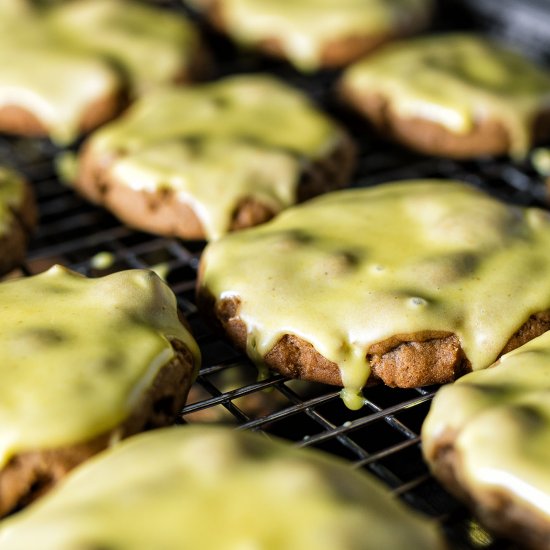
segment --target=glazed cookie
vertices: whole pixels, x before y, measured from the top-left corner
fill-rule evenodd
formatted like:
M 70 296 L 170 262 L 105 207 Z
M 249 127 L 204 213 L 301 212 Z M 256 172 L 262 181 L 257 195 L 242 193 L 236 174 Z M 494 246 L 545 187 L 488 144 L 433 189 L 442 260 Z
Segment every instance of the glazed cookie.
M 0 167 L 0 275 L 9 272 L 23 261 L 30 233 L 36 224 L 37 213 L 33 196 L 30 186 L 14 171 L 4 167 Z
M 408 35 L 428 25 L 432 9 L 432 0 L 324 0 L 320 2 L 316 0 L 187 0 L 187 3 L 202 11 L 216 27 L 239 43 L 287 60 L 300 70 L 308 72 L 324 68 L 344 66 L 380 45 L 397 37 Z
M 133 93 L 142 93 L 156 86 L 169 83 L 194 80 L 196 76 L 207 73 L 205 48 L 200 44 L 199 36 L 192 24 L 179 14 L 169 12 L 131 0 L 80 0 L 61 5 L 49 12 L 48 23 L 69 42 L 113 60 L 122 68 L 130 80 Z
M 78 548 L 116 548 L 120 550 L 180 549 L 225 550 L 240 548 L 342 550 L 378 550 L 384 548 L 399 550 L 431 550 L 445 548 L 436 526 L 408 510 L 370 477 L 352 469 L 342 461 L 316 451 L 301 449 L 254 434 L 216 427 L 173 427 L 134 437 L 93 459 L 73 473 L 57 490 L 4 524 L 0 530 L 0 546 L 6 550 L 20 550 L 38 547 L 42 550 L 72 550 Z
M 186 89 L 166 88 L 141 99 L 120 119 L 99 130 L 86 143 L 81 154 L 79 175 L 76 187 L 88 198 L 107 207 L 129 225 L 156 233 L 194 239 L 215 239 L 228 231 L 262 223 L 287 206 L 312 196 L 347 184 L 354 164 L 355 149 L 346 133 L 325 115 L 313 106 L 305 95 L 268 76 L 238 76 Z
M 200 309 L 260 366 L 266 365 L 288 376 L 344 386 L 343 397 L 351 408 L 362 406 L 361 387 L 380 379 L 389 386 L 410 387 L 449 382 L 467 372 L 485 368 L 499 356 L 550 329 L 550 216 L 544 211 L 506 205 L 465 184 L 449 181 L 427 180 L 386 184 L 371 188 L 335 192 L 286 211 L 264 226 L 228 236 L 208 246 L 203 253 L 198 285 L 198 300 Z
M 350 67 L 344 75 L 340 84 L 343 98 L 383 132 L 410 147 L 425 153 L 461 158 L 489 155 L 509 154 L 523 158 L 534 143 L 550 136 L 550 74 L 536 67 L 528 60 L 478 36 L 463 34 L 449 34 L 421 38 L 389 46 Z
M 550 402 L 548 398 L 550 390 L 550 331 L 517 349 L 506 354 L 490 369 L 469 374 L 454 384 L 442 388 L 437 394 L 422 429 L 423 452 L 435 476 L 456 495 L 471 505 L 482 520 L 496 532 L 516 539 L 524 546 L 536 549 L 550 548 Z
M 63 146 L 116 116 L 127 103 L 128 98 L 167 83 L 189 81 L 206 71 L 206 55 L 196 31 L 186 19 L 179 15 L 129 0 L 79 0 L 42 10 L 24 9 L 21 4 L 8 4 L 0 21 L 0 31 L 5 47 L 0 48 L 0 131 L 25 136 L 47 136 Z
M 133 433 L 171 422 L 183 404 L 199 365 L 199 349 L 187 330 L 179 321 L 175 297 L 168 288 L 154 273 L 143 270 L 122 271 L 99 279 L 88 279 L 56 265 L 42 275 L 1 283 L 0 353 L 0 515 L 27 502 L 54 484 L 76 465 L 98 451 Z
M 0 21 L 0 33 L 2 44 L 0 48 L 0 131 L 30 137 L 48 136 L 58 144 L 66 144 L 113 117 L 120 111 L 125 85 L 119 72 L 104 59 L 70 46 L 48 27 L 38 14 L 29 13 L 24 17 L 17 15 L 10 16 L 2 14 Z

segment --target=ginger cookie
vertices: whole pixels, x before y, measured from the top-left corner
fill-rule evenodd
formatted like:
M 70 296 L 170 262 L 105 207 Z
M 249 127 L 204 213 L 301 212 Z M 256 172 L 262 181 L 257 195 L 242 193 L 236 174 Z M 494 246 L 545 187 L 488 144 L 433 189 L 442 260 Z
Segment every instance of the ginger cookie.
M 543 210 L 506 205 L 465 184 L 446 180 L 414 180 L 369 188 L 335 192 L 289 209 L 264 226 L 227 236 L 207 246 L 202 257 L 198 285 L 198 303 L 205 316 L 222 329 L 237 346 L 245 350 L 259 366 L 272 368 L 288 376 L 343 386 L 343 397 L 351 408 L 362 406 L 361 387 L 379 380 L 393 387 L 412 387 L 449 382 L 467 372 L 487 367 L 503 354 L 550 329 L 550 216 Z
M 156 233 L 191 239 L 215 239 L 230 231 L 262 223 L 290 205 L 325 191 L 341 188 L 348 183 L 355 161 L 355 149 L 346 132 L 312 104 L 304 94 L 271 77 L 244 75 L 188 88 L 166 88 L 141 99 L 121 118 L 99 130 L 84 144 L 76 186 L 87 198 L 106 207 L 131 226 Z
M 484 371 L 469 374 L 454 384 L 442 388 L 437 394 L 422 429 L 423 452 L 434 474 L 450 491 L 470 505 L 483 522 L 495 532 L 517 540 L 523 546 L 540 550 L 550 546 L 550 436 L 550 331 L 505 355 L 492 367 Z
M 70 143 L 80 135 L 96 127 L 116 115 L 120 110 L 125 92 L 123 79 L 114 66 L 97 56 L 73 47 L 60 38 L 46 23 L 40 14 L 31 11 L 23 16 L 3 14 L 0 20 L 0 34 L 3 44 L 0 48 L 0 131 L 28 137 L 49 137 L 58 144 Z
M 414 39 L 390 45 L 347 69 L 340 82 L 340 89 L 344 100 L 366 117 L 383 133 L 411 148 L 427 154 L 464 158 L 480 156 L 509 154 L 516 157 L 525 157 L 534 143 L 550 137 L 550 74 L 527 59 L 479 36 L 467 34 L 446 34 Z
M 88 279 L 60 266 L 56 266 L 39 275 L 0 284 L 1 317 L 0 376 L 2 380 L 0 406 L 0 516 L 24 504 L 52 486 L 72 468 L 93 454 L 127 436 L 142 430 L 170 423 L 184 403 L 189 388 L 198 369 L 200 357 L 196 343 L 178 318 L 175 296 L 154 273 L 144 270 L 123 271 L 99 279 Z

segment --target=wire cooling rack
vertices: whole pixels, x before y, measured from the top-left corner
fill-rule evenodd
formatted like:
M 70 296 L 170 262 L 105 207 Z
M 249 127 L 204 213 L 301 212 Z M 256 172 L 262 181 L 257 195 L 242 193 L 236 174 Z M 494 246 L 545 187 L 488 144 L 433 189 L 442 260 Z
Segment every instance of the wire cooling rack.
M 288 380 L 277 374 L 258 382 L 256 370 L 247 358 L 204 325 L 197 312 L 194 293 L 197 266 L 204 243 L 157 237 L 125 227 L 108 213 L 85 202 L 57 177 L 55 159 L 61 152 L 46 141 L 0 138 L 0 162 L 20 168 L 33 183 L 39 203 L 41 221 L 32 241 L 27 260 L 21 269 L 23 276 L 38 273 L 58 262 L 91 277 L 129 268 L 149 268 L 163 273 L 178 299 L 179 306 L 189 320 L 203 355 L 203 366 L 190 394 L 188 403 L 177 418 L 178 423 L 220 422 L 285 438 L 300 446 L 315 447 L 347 459 L 350 467 L 365 469 L 381 479 L 393 493 L 413 507 L 437 519 L 444 528 L 452 548 L 512 549 L 517 547 L 501 540 L 496 540 L 480 526 L 464 507 L 447 494 L 430 475 L 421 458 L 419 432 L 436 388 L 405 390 L 376 387 L 365 389 L 365 407 L 359 411 L 348 411 L 339 398 L 338 389 L 325 385 Z M 218 61 L 219 75 L 241 72 L 269 71 L 303 89 L 348 127 L 358 142 L 360 150 L 358 169 L 354 179 L 354 186 L 369 186 L 385 181 L 413 178 L 439 177 L 465 180 L 505 200 L 516 204 L 545 206 L 547 199 L 545 185 L 528 164 L 513 164 L 505 159 L 481 159 L 465 162 L 420 156 L 380 140 L 363 124 L 357 124 L 340 108 L 332 93 L 335 75 L 330 73 L 309 77 L 300 75 L 284 64 L 265 60 L 237 51 L 222 38 L 206 31 Z M 439 14 L 438 29 L 473 25 L 455 1 Z M 110 252 L 113 264 L 103 269 L 96 267 L 97 253 Z M 183 9 L 165 1 L 170 9 Z

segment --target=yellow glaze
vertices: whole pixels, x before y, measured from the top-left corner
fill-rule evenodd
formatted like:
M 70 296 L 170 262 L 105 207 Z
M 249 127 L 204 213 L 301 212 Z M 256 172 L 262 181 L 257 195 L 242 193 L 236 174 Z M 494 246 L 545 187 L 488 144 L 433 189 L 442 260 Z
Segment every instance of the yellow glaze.
M 258 364 L 284 334 L 294 334 L 311 343 L 319 353 L 339 365 L 345 389 L 343 396 L 351 408 L 361 407 L 360 392 L 371 371 L 366 357 L 369 347 L 394 335 L 433 330 L 455 332 L 474 369 L 483 369 L 494 361 L 513 333 L 534 313 L 550 308 L 550 215 L 541 210 L 508 206 L 460 182 L 429 180 L 387 184 L 371 188 L 332 193 L 287 210 L 266 225 L 228 236 L 205 248 L 203 285 L 218 299 L 237 297 L 241 300 L 240 316 L 248 328 L 248 352 Z
M 550 520 L 550 381 L 550 331 L 523 346 L 503 356 L 493 368 L 467 375 L 454 384 L 442 388 L 436 396 L 429 414 L 422 428 L 424 455 L 431 457 L 438 440 L 446 434 L 457 434 L 454 445 L 457 453 L 461 477 L 474 494 L 490 491 L 506 494 L 536 514 Z
M 4 15 L 0 22 L 0 107 L 16 106 L 30 112 L 39 120 L 53 140 L 61 144 L 69 143 L 79 135 L 81 122 L 84 114 L 95 101 L 112 97 L 117 94 L 120 87 L 120 78 L 116 70 L 96 55 L 83 52 L 69 45 L 43 23 L 39 15 L 13 18 Z
M 528 60 L 480 37 L 466 34 L 448 34 L 416 39 L 389 46 L 349 68 L 343 78 L 343 86 L 356 94 L 380 95 L 388 100 L 389 107 L 398 117 L 426 119 L 441 125 L 455 134 L 468 134 L 479 121 L 496 120 L 506 128 L 510 138 L 510 153 L 519 157 L 525 156 L 532 143 L 534 118 L 539 112 L 550 109 L 550 74 L 536 67 Z
M 337 550 L 430 550 L 443 548 L 442 540 L 434 525 L 409 511 L 369 476 L 350 469 L 345 463 L 315 451 L 294 449 L 287 444 L 268 440 L 258 435 L 214 427 L 202 426 L 158 430 L 129 439 L 78 468 L 56 489 L 15 517 L 4 522 L 0 532 L 0 545 L 3 550 L 73 550 L 77 548 L 116 548 L 120 550 L 186 550 L 190 549 L 213 550 Z
M 12 209 L 18 209 L 24 197 L 24 183 L 20 176 L 14 171 L 4 167 L 0 167 L 0 240 L 4 233 L 8 230 L 13 219 Z
M 534 150 L 532 155 L 531 160 L 533 166 L 538 173 L 543 176 L 550 176 L 550 148 L 542 147 Z
M 144 270 L 123 271 L 98 279 L 87 279 L 60 266 L 56 266 L 41 275 L 0 284 L 0 469 L 14 455 L 28 450 L 53 448 L 87 441 L 114 428 L 125 420 L 141 399 L 160 369 L 170 361 L 174 354 L 169 340 L 178 338 L 194 353 L 198 368 L 199 353 L 194 340 L 178 320 L 176 301 L 171 291 L 154 273 Z
M 111 268 L 115 264 L 116 260 L 116 256 L 112 253 L 107 251 L 101 251 L 96 254 L 90 258 L 90 264 L 93 269 L 104 270 Z
M 153 192 L 167 188 L 173 190 L 194 208 L 209 238 L 217 238 L 228 230 L 234 211 L 243 198 L 257 198 L 276 212 L 295 202 L 297 184 L 304 165 L 328 154 L 342 136 L 341 131 L 330 119 L 315 108 L 303 94 L 270 77 L 264 76 L 237 76 L 213 83 L 186 89 L 167 88 L 149 95 L 137 102 L 127 115 L 96 132 L 89 144 L 96 158 L 109 158 L 118 154 L 107 169 L 119 184 Z
M 413 26 L 427 18 L 431 10 L 431 0 L 218 0 L 220 16 L 226 31 L 239 42 L 248 45 L 255 45 L 263 41 L 272 39 L 278 42 L 286 57 L 298 68 L 305 71 L 317 70 L 322 64 L 322 57 L 327 45 L 350 38 L 368 38 L 395 34 L 399 29 Z M 194 0 L 189 2 L 199 7 L 209 3 L 202 0 Z
M 120 65 L 132 82 L 134 92 L 140 93 L 160 84 L 171 82 L 177 77 L 183 74 L 198 50 L 198 35 L 190 23 L 184 18 L 138 2 L 123 0 L 80 0 L 55 7 L 48 15 L 47 22 L 71 44 L 113 60 Z

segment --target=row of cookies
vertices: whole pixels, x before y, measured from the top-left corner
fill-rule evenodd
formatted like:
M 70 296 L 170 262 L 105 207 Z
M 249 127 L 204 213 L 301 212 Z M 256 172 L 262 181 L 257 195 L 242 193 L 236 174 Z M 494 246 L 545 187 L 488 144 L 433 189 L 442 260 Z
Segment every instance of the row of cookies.
M 346 184 L 353 167 L 353 148 L 347 135 L 310 107 L 305 100 L 274 82 L 245 80 L 220 82 L 190 91 L 166 89 L 155 97 L 145 98 L 121 120 L 93 137 L 84 149 L 77 187 L 92 200 L 105 204 L 127 222 L 144 229 L 187 238 L 217 238 L 226 231 L 260 223 L 292 203 Z M 404 138 L 420 148 L 444 147 L 446 154 L 466 154 L 501 151 L 524 152 L 534 138 L 536 118 L 543 120 L 548 91 L 548 76 L 516 57 L 472 36 L 447 35 L 393 46 L 352 68 L 341 81 L 344 94 L 392 133 L 401 134 L 402 127 L 413 128 L 413 133 Z M 44 13 L 35 12 L 24 1 L 13 1 L 3 5 L 6 31 L 15 28 L 12 17 L 17 16 L 18 30 L 14 46 L 33 57 L 52 46 L 58 54 L 72 45 L 78 52 L 88 49 L 115 59 L 138 83 L 135 90 L 152 86 L 149 75 L 140 71 L 156 63 L 145 63 L 133 36 L 136 31 L 154 58 L 172 59 L 179 49 L 181 57 L 196 57 L 197 38 L 185 22 L 175 19 L 174 33 L 159 44 L 154 30 L 167 14 L 120 2 L 75 2 Z M 433 122 L 441 113 L 444 126 L 428 129 L 424 123 L 419 137 L 413 134 L 420 121 L 419 112 L 429 112 Z M 182 58 L 167 72 L 157 76 L 155 84 L 175 79 L 183 64 Z M 42 99 L 39 90 L 22 87 L 18 96 Z M 228 193 L 224 176 L 231 171 L 238 184 Z M 14 105 L 6 105 L 7 123 L 13 120 Z M 29 71 L 25 64 L 14 63 L 32 78 L 37 71 Z M 499 127 L 495 141 L 484 129 Z M 7 83 L 8 101 L 14 102 L 12 88 Z M 269 108 L 262 101 L 262 93 L 271 98 Z M 456 131 L 448 144 L 448 131 Z M 476 142 L 490 147 L 483 151 Z M 350 13 L 343 10 L 348 25 Z M 90 28 L 82 29 L 83 20 Z M 67 88 L 64 78 L 60 87 Z M 229 156 L 238 158 L 223 162 Z
M 162 84 L 193 80 L 208 71 L 207 53 L 196 29 L 182 16 L 136 3 L 80 0 L 45 10 L 33 9 L 30 0 L 10 0 L 1 6 L 2 33 L 6 43 L 0 63 L 0 130 L 27 135 L 48 135 L 60 143 L 66 143 L 115 116 L 127 101 L 127 95 L 134 97 Z M 461 35 L 441 35 L 404 42 L 380 49 L 347 71 L 342 80 L 341 87 L 344 98 L 384 131 L 410 146 L 425 152 L 463 157 L 510 152 L 519 155 L 525 154 L 532 143 L 549 135 L 547 113 L 549 77 L 520 57 L 478 37 Z M 374 2 L 373 6 L 363 5 L 365 0 L 351 0 L 346 7 L 329 2 L 315 10 L 305 2 L 294 9 L 282 4 L 283 14 L 265 16 L 267 22 L 283 20 L 279 33 L 289 33 L 289 43 L 300 45 L 306 39 L 294 37 L 295 30 L 309 13 L 313 22 L 307 29 L 316 29 L 321 33 L 344 32 L 344 37 L 353 40 L 367 23 L 377 28 L 413 20 L 423 20 L 430 9 L 426 1 Z M 207 7 L 225 14 L 253 9 L 243 0 L 230 0 Z M 298 19 L 291 23 L 285 22 L 288 15 Z M 275 33 L 278 25 L 269 25 Z
M 139 100 L 122 117 L 94 133 L 82 148 L 76 186 L 88 198 L 108 207 L 124 221 L 136 227 L 163 234 L 189 238 L 215 239 L 230 230 L 261 223 L 295 202 L 347 185 L 354 168 L 355 148 L 347 132 L 314 107 L 301 93 L 268 76 L 240 76 L 188 88 L 162 87 Z M 442 111 L 464 134 L 457 134 L 449 143 L 440 131 L 422 131 L 420 135 L 441 147 L 448 142 L 454 152 L 460 151 L 458 141 L 468 147 L 477 142 L 477 135 L 485 145 L 493 143 L 481 127 L 494 127 L 493 121 L 502 119 L 499 144 L 518 153 L 528 149 L 533 137 L 530 133 L 538 113 L 544 112 L 549 78 L 547 74 L 474 37 L 450 35 L 444 37 L 419 39 L 416 49 L 405 44 L 392 46 L 353 68 L 343 76 L 342 88 L 371 104 L 368 93 L 362 97 L 358 90 L 375 88 L 373 82 L 391 92 L 398 109 L 412 112 L 398 119 L 409 128 L 417 128 L 420 119 L 414 115 L 415 109 Z M 381 79 L 394 56 L 398 66 L 417 57 L 421 83 L 444 90 L 440 105 L 430 97 L 422 103 L 423 89 L 408 88 L 406 95 L 399 92 L 403 85 L 395 75 Z M 485 61 L 479 77 L 498 87 L 490 93 L 474 79 L 478 59 Z M 443 70 L 421 72 L 422 64 L 433 57 L 435 51 L 437 56 L 429 62 Z M 395 111 L 381 107 L 371 112 L 379 117 Z M 446 80 L 460 83 L 447 92 L 444 75 L 452 69 Z M 508 83 L 513 81 L 526 84 L 512 89 Z M 26 196 L 23 212 L 29 211 L 29 200 Z M 422 140 L 410 136 L 421 149 Z M 14 241 L 22 242 L 14 230 Z M 230 173 L 232 185 L 226 184 Z M 30 213 L 25 224 L 30 225 Z
M 140 100 L 121 117 L 93 134 L 82 148 L 76 188 L 93 201 L 106 206 L 128 224 L 156 233 L 194 239 L 200 238 L 215 239 L 229 231 L 264 222 L 291 204 L 348 184 L 355 165 L 355 147 L 347 132 L 314 107 L 305 95 L 268 76 L 240 76 L 188 88 L 164 88 L 151 93 Z M 519 117 L 512 100 L 506 110 L 510 126 L 518 131 L 518 148 L 528 147 L 530 139 L 526 131 L 535 109 Z M 459 47 L 468 43 L 469 38 L 453 36 L 446 39 Z M 472 126 L 474 110 L 468 109 L 461 124 Z M 544 97 L 528 96 L 532 107 Z M 473 134 L 466 134 L 459 139 L 470 140 Z M 26 198 L 25 213 L 30 208 Z M 226 182 L 230 174 L 231 186 Z
M 95 132 L 82 147 L 75 187 L 88 198 L 107 207 L 129 225 L 157 233 L 193 239 L 216 239 L 228 231 L 262 223 L 293 203 L 348 184 L 354 168 L 355 148 L 347 133 L 312 105 L 301 93 L 268 76 L 239 76 L 188 88 L 165 88 L 152 92 L 138 101 L 120 118 Z M 474 154 L 482 150 L 476 143 L 489 147 L 485 152 L 527 152 L 534 138 L 530 130 L 537 114 L 542 112 L 550 86 L 550 78 L 543 72 L 523 63 L 524 77 L 516 80 L 527 84 L 528 92 L 521 90 L 503 98 L 500 86 L 509 89 L 503 80 L 485 106 L 476 97 L 487 97 L 487 90 L 476 84 L 476 92 L 459 94 L 464 103 L 450 106 L 445 115 L 460 131 L 446 140 L 448 130 L 429 130 L 414 113 L 415 109 L 426 110 L 438 104 L 429 97 L 426 104 L 413 96 L 424 92 L 410 89 L 410 96 L 396 94 L 402 100 L 396 108 L 410 109 L 411 114 L 399 118 L 415 133 L 420 126 L 422 138 L 449 152 Z M 485 51 L 486 59 L 505 80 L 512 79 L 518 71 L 505 53 L 473 37 L 452 35 L 447 37 L 423 39 L 415 53 L 421 61 L 423 47 L 441 52 L 442 64 L 460 59 L 473 68 L 481 50 Z M 344 76 L 344 89 L 369 88 L 369 78 L 375 78 L 381 87 L 384 79 L 369 76 L 360 64 Z M 408 46 L 402 45 L 368 60 L 368 64 L 378 63 L 382 55 L 402 57 Z M 494 142 L 482 128 L 498 127 L 500 137 Z M 380 106 L 372 111 L 380 116 L 394 111 Z M 428 70 L 424 81 L 442 84 Z M 421 149 L 422 140 L 411 134 L 410 139 Z M 480 108 L 485 108 L 481 124 L 478 119 Z M 388 90 L 400 82 L 388 83 Z

